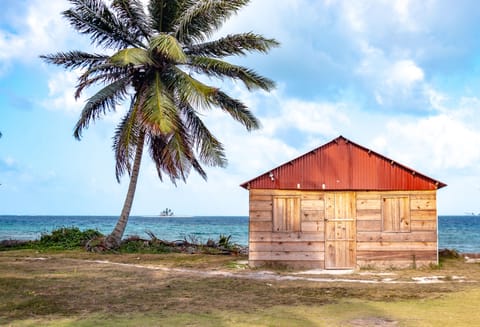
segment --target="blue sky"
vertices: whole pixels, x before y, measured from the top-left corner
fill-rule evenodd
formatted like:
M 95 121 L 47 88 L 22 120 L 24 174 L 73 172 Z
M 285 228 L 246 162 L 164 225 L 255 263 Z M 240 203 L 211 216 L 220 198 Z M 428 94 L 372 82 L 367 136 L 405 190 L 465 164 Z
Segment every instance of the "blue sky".
M 205 115 L 206 122 L 226 146 L 229 167 L 208 169 L 208 183 L 193 172 L 186 184 L 179 183 L 176 188 L 168 181 L 161 183 L 147 154 L 144 158 L 132 214 L 157 214 L 167 206 L 177 214 L 198 215 L 248 215 L 248 194 L 239 184 L 341 135 L 449 185 L 438 192 L 439 214 L 480 213 L 480 37 L 480 12 L 476 1 L 404 0 L 351 1 L 347 0 L 252 0 L 249 6 L 227 22 L 219 34 L 253 31 L 278 40 L 282 45 L 267 55 L 256 54 L 231 60 L 246 65 L 278 82 L 278 88 L 269 94 L 262 92 L 249 93 L 240 85 L 224 83 L 222 88 L 247 103 L 264 125 L 261 130 L 248 133 L 222 113 L 213 111 Z M 89 127 L 80 143 L 72 137 L 73 127 L 88 93 L 77 102 L 72 96 L 78 72 L 65 72 L 40 60 L 38 55 L 73 49 L 92 50 L 88 39 L 75 33 L 59 14 L 69 6 L 66 0 L 0 0 L 0 132 L 0 214 L 70 214 L 115 215 L 120 212 L 128 182 L 125 177 L 119 185 L 115 178 L 111 136 L 124 108 Z

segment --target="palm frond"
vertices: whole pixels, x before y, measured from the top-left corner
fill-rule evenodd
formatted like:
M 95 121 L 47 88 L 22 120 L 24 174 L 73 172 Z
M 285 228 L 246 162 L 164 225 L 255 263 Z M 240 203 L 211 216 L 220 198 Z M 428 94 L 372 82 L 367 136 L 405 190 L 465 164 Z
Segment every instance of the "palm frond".
M 159 72 L 154 72 L 152 77 L 147 77 L 151 81 L 146 85 L 146 89 L 142 92 L 145 96 L 145 100 L 142 106 L 143 123 L 150 133 L 157 135 L 170 133 L 176 130 L 180 122 L 177 107 L 174 102 L 171 95 L 162 82 L 161 77 Z
M 131 169 L 135 154 L 140 127 L 139 127 L 137 118 L 138 104 L 136 100 L 132 98 L 130 109 L 119 124 L 116 129 L 114 137 L 113 148 L 115 153 L 116 165 L 115 169 L 117 181 L 120 182 L 120 178 L 126 172 L 131 173 Z
M 188 0 L 184 10 L 177 20 L 174 35 L 182 44 L 190 44 L 203 41 L 221 27 L 226 20 L 249 2 L 249 0 L 204 0 L 200 1 Z
M 148 19 L 146 14 L 144 10 L 143 3 L 137 0 L 112 0 L 112 7 L 117 14 L 121 21 L 126 23 L 129 31 L 133 38 L 137 40 L 146 39 L 150 37 L 153 33 L 148 23 Z
M 150 14 L 150 26 L 159 33 L 165 33 L 173 31 L 174 24 L 178 16 L 183 10 L 186 0 L 149 0 L 148 10 Z
M 127 93 L 127 88 L 130 82 L 129 77 L 125 77 L 114 82 L 106 86 L 99 91 L 88 100 L 82 111 L 81 116 L 74 129 L 74 137 L 80 140 L 83 129 L 88 127 L 90 122 L 97 119 L 108 111 L 114 111 L 117 103 L 123 101 Z
M 63 16 L 69 21 L 71 26 L 81 33 L 89 35 L 92 43 L 108 48 L 119 48 L 131 46 L 139 47 L 143 45 L 131 35 L 126 24 L 115 16 L 107 5 L 101 0 L 68 0 L 74 7 L 63 12 Z
M 153 61 L 151 59 L 147 50 L 140 48 L 126 48 L 119 51 L 110 57 L 110 62 L 117 66 L 140 65 L 153 65 Z
M 175 185 L 177 180 L 181 180 L 185 182 L 192 168 L 199 173 L 202 178 L 206 179 L 206 174 L 194 154 L 189 136 L 185 129 L 179 129 L 176 133 L 166 134 L 168 135 L 151 136 L 149 140 L 150 146 L 149 146 L 151 158 L 155 162 L 159 178 L 162 180 L 162 171 L 170 178 L 171 182 Z
M 192 136 L 195 143 L 195 146 L 199 152 L 199 157 L 200 161 L 210 166 L 226 167 L 227 161 L 223 145 L 208 129 L 192 107 L 183 104 L 182 111 L 184 113 L 186 122 L 185 123 Z
M 92 54 L 80 51 L 71 51 L 67 52 L 59 52 L 55 54 L 41 55 L 39 56 L 48 63 L 57 65 L 62 66 L 67 69 L 71 69 L 82 68 L 89 69 L 96 65 L 102 64 L 108 61 L 109 57 L 110 56 L 97 54 Z
M 275 83 L 271 80 L 258 74 L 251 69 L 235 65 L 229 63 L 218 59 L 194 56 L 191 56 L 188 65 L 190 68 L 199 73 L 203 73 L 209 76 L 220 78 L 228 77 L 233 79 L 242 81 L 248 90 L 257 89 L 258 88 L 269 91 L 275 87 Z
M 109 63 L 105 64 L 98 65 L 84 72 L 78 79 L 78 83 L 76 87 L 75 98 L 78 99 L 85 88 L 95 84 L 109 84 L 132 75 L 128 67 L 119 67 Z
M 217 106 L 232 116 L 236 120 L 242 124 L 248 130 L 260 129 L 260 123 L 257 119 L 245 105 L 238 100 L 230 97 L 222 91 L 218 91 L 215 95 L 212 100 Z
M 162 173 L 165 173 L 170 179 L 175 186 L 178 179 L 185 181 L 189 171 L 188 161 L 183 160 L 182 153 L 188 151 L 182 143 L 177 142 L 179 138 L 175 138 L 173 133 L 168 135 L 158 136 L 153 136 L 150 140 L 150 154 L 154 162 L 155 162 L 159 179 L 163 181 Z
M 166 86 L 171 92 L 175 93 L 182 103 L 188 103 L 193 106 L 206 108 L 211 106 L 211 97 L 217 92 L 217 88 L 212 87 L 205 84 L 194 78 L 176 66 L 170 66 L 162 76 Z
M 152 52 L 159 54 L 168 60 L 172 61 L 176 63 L 181 64 L 186 63 L 187 57 L 184 52 L 181 46 L 175 38 L 169 34 L 161 33 L 151 38 L 149 47 Z
M 271 48 L 279 46 L 279 44 L 276 40 L 264 38 L 263 36 L 252 33 L 245 33 L 241 34 L 228 35 L 217 40 L 188 46 L 185 51 L 187 55 L 206 56 L 220 58 L 233 55 L 244 55 L 248 52 L 256 52 L 267 53 Z

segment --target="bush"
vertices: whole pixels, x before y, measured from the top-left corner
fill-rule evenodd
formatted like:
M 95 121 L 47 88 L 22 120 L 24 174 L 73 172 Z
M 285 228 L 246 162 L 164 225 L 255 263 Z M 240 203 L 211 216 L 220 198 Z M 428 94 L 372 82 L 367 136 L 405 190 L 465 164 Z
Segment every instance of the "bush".
M 440 249 L 439 251 L 439 255 L 440 259 L 457 259 L 461 257 L 461 254 L 455 249 L 450 249 L 446 248 L 444 249 Z
M 35 242 L 39 247 L 44 248 L 67 249 L 73 249 L 86 246 L 85 245 L 88 241 L 94 238 L 103 236 L 98 230 L 89 229 L 82 231 L 77 227 L 63 227 L 58 229 L 54 230 L 49 234 L 43 234 L 39 241 Z
M 17 249 L 27 249 L 32 247 L 32 241 L 14 240 L 3 240 L 1 241 L 0 242 L 0 251 L 14 250 Z
M 161 241 L 155 238 L 151 240 L 145 240 L 140 238 L 136 236 L 134 236 L 127 239 L 123 240 L 121 244 L 119 249 L 118 249 L 120 253 L 153 253 L 151 254 L 165 253 L 178 252 L 171 247 L 167 245 Z
M 85 246 L 88 241 L 94 238 L 103 236 L 98 230 L 89 229 L 82 231 L 77 227 L 62 227 L 51 232 L 42 234 L 39 240 L 27 241 L 23 241 L 7 240 L 0 242 L 0 251 L 23 249 L 32 249 L 41 250 L 45 249 L 62 250 L 67 250 L 81 248 Z
M 227 235 L 222 234 L 219 236 L 219 240 L 218 245 L 226 249 L 232 249 L 234 246 L 234 244 L 230 242 L 231 236 L 232 235 L 225 236 Z

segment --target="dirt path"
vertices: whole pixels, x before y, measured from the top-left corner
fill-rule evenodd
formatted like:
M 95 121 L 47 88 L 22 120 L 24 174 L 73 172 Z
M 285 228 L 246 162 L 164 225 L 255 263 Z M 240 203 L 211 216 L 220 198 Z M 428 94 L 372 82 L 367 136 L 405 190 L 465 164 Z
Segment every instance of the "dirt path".
M 156 265 L 121 263 L 104 260 L 91 260 L 69 259 L 71 260 L 115 266 L 130 267 L 153 270 L 190 276 L 205 277 L 239 278 L 269 281 L 306 281 L 327 283 L 334 282 L 354 283 L 363 284 L 428 284 L 435 283 L 456 282 L 463 283 L 476 281 L 468 280 L 463 276 L 425 276 L 411 277 L 407 279 L 401 279 L 394 273 L 341 271 L 314 270 L 286 273 L 276 273 L 271 271 L 259 270 L 253 271 L 244 269 L 235 271 L 176 268 L 167 267 Z M 345 274 L 353 277 L 351 278 L 344 278 Z

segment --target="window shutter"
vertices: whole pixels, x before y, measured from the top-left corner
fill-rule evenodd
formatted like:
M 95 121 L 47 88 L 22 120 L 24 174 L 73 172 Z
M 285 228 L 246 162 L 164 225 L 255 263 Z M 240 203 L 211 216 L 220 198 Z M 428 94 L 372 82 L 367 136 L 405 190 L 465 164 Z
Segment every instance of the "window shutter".
M 273 202 L 273 232 L 296 232 L 300 231 L 300 198 L 296 197 L 274 197 Z
M 410 232 L 410 218 L 409 197 L 384 197 L 383 200 L 382 210 L 382 214 L 383 232 Z

